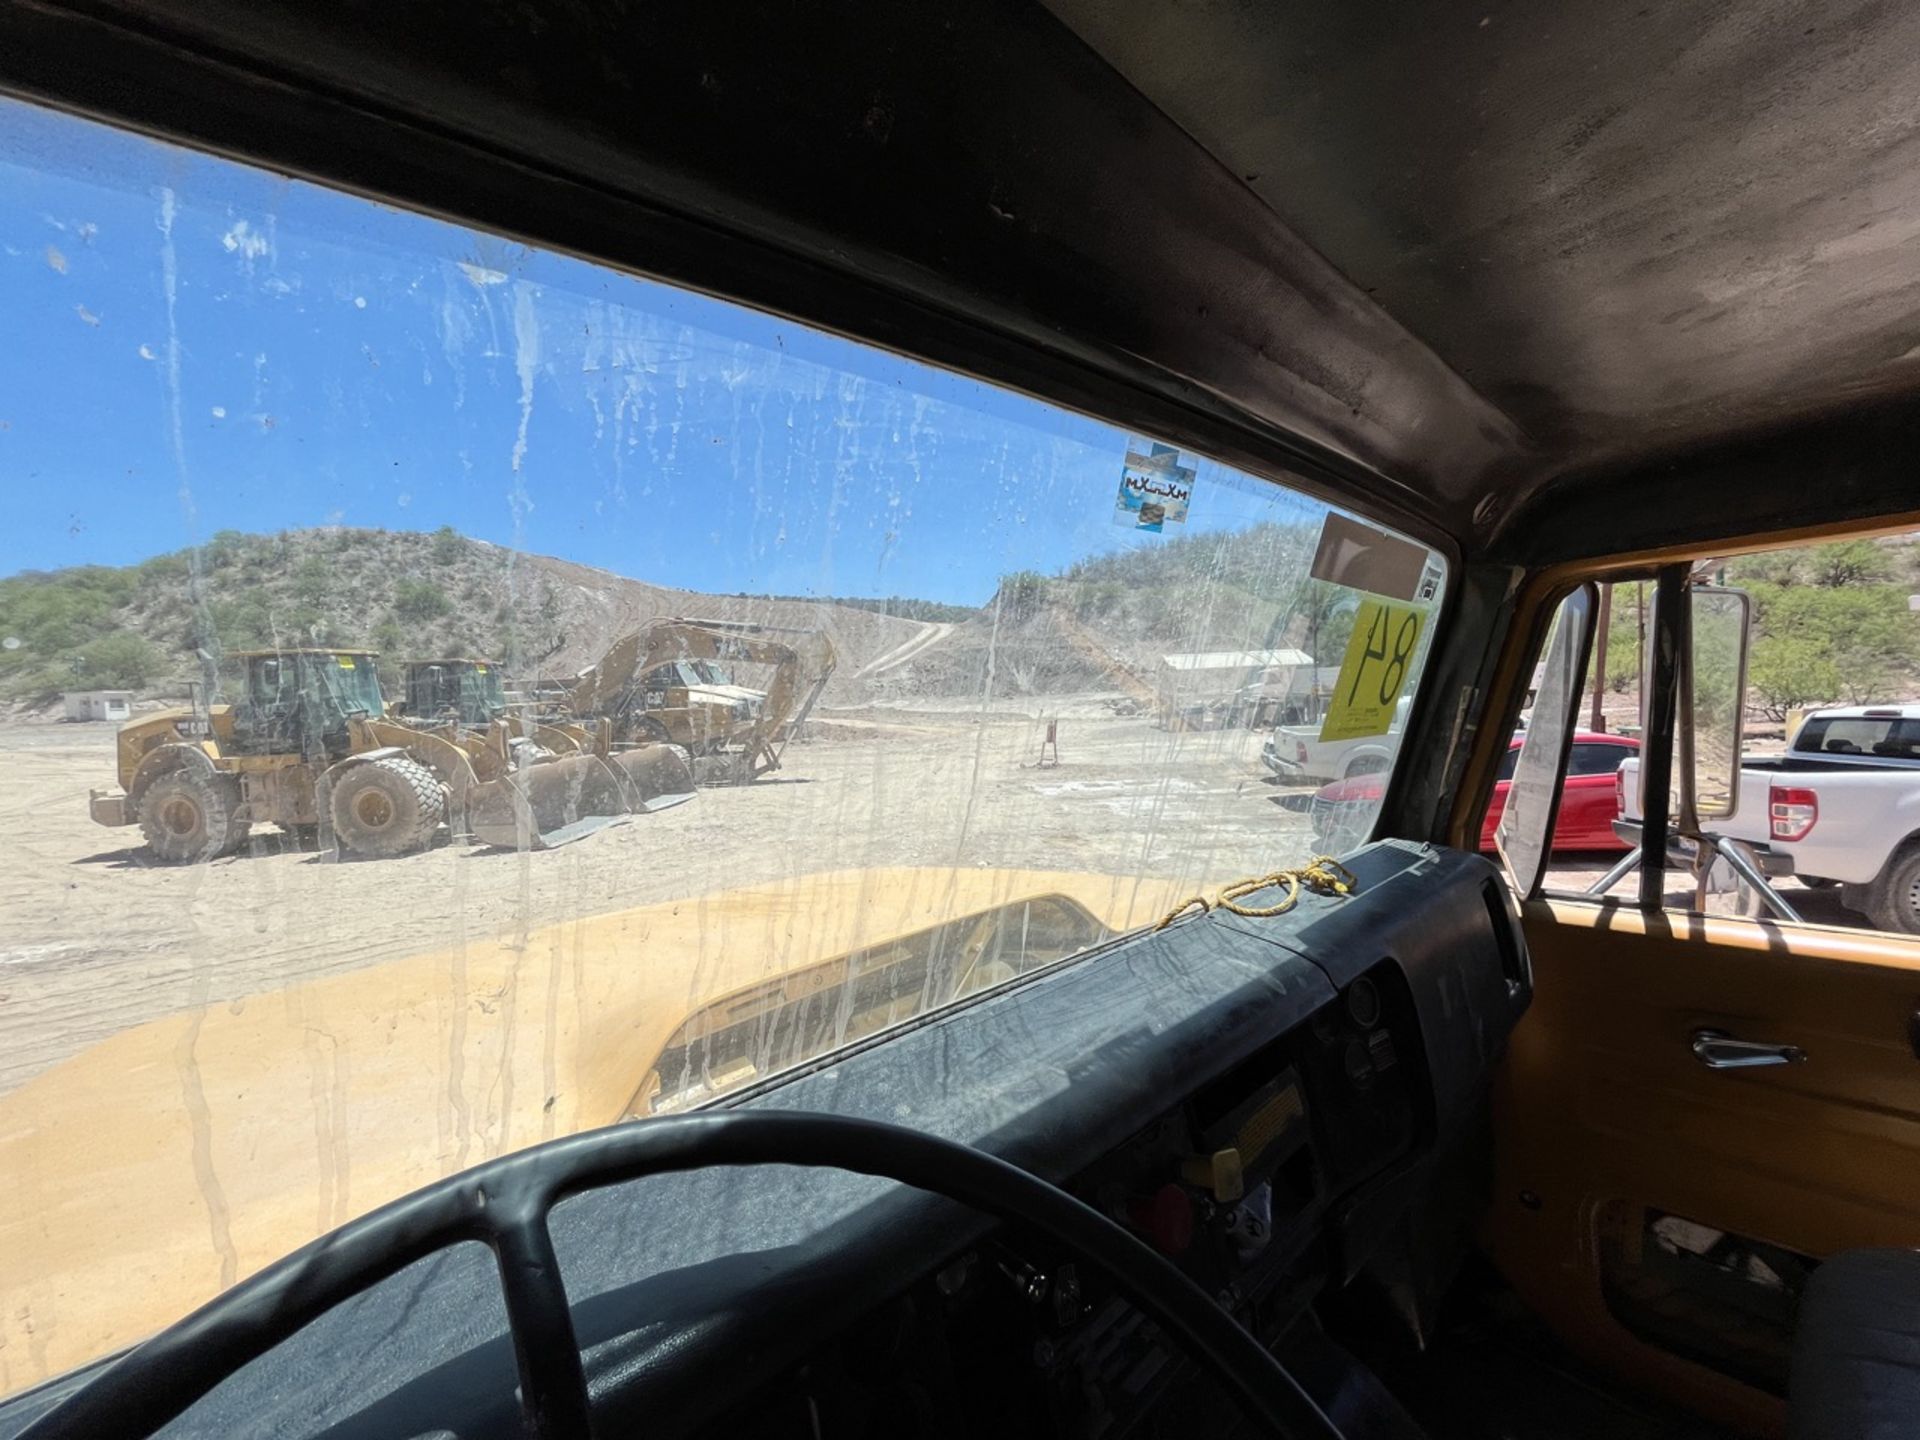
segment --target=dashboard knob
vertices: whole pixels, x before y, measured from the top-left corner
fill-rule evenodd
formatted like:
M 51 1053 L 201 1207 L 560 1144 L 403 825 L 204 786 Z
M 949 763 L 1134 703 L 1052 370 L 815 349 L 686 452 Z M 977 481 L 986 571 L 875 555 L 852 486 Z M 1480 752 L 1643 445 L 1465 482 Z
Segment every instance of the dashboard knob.
M 1353 1022 L 1363 1030 L 1371 1030 L 1378 1024 L 1381 1016 L 1381 1004 L 1378 990 L 1369 979 L 1362 977 L 1353 982 L 1346 995 L 1346 1007 Z

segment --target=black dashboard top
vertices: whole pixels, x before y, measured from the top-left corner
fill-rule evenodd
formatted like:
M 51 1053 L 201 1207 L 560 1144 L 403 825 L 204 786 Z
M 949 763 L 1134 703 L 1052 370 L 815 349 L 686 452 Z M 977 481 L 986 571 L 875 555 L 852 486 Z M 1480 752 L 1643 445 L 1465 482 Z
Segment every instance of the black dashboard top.
M 1524 950 L 1508 893 L 1485 861 L 1435 847 L 1388 840 L 1351 858 L 1359 893 L 1346 899 L 1303 893 L 1295 910 L 1264 920 L 1220 913 L 1122 940 L 760 1086 L 730 1103 L 884 1119 L 978 1146 L 1058 1183 L 1084 1173 L 1155 1119 L 1325 1011 L 1365 972 L 1386 965 L 1403 974 L 1419 1033 L 1404 1046 L 1420 1062 L 1424 1120 L 1415 1165 L 1475 1113 L 1491 1064 L 1531 995 Z M 826 1171 L 770 1167 L 655 1177 L 570 1199 L 551 1221 L 601 1422 L 631 1419 L 674 1432 L 708 1421 L 842 1327 L 920 1280 L 990 1229 L 990 1222 L 946 1201 L 875 1179 Z M 515 1434 L 514 1365 L 490 1257 L 468 1243 L 424 1260 L 359 1296 L 231 1378 L 162 1433 L 169 1436 Z M 94 1372 L 91 1367 L 0 1407 L 0 1437 L 8 1437 Z

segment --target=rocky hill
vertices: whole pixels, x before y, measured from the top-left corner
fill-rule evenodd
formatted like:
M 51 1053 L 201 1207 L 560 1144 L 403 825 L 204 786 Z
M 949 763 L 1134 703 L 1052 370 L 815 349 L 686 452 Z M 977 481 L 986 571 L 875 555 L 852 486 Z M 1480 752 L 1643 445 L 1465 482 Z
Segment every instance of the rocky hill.
M 403 659 L 467 653 L 498 659 L 515 679 L 570 676 L 597 660 L 614 639 L 653 618 L 681 615 L 825 630 L 840 658 L 826 704 L 1097 692 L 1141 698 L 1153 692 L 1161 654 L 1293 645 L 1336 663 L 1347 640 L 1344 619 L 1318 620 L 1333 592 L 1303 579 L 1317 532 L 1307 525 L 1264 525 L 1233 533 L 1196 534 L 1081 562 L 1056 575 L 1013 573 L 979 610 L 906 598 L 845 600 L 706 594 L 663 587 L 553 557 L 521 554 L 444 529 L 431 534 L 336 528 L 253 535 L 222 531 L 194 554 L 176 551 L 130 567 L 81 567 L 0 579 L 0 699 L 43 707 L 65 689 L 111 687 L 175 696 L 200 672 L 195 651 L 322 643 L 372 646 L 391 670 Z
M 682 615 L 824 629 L 841 657 L 834 687 L 848 687 L 863 665 L 926 634 L 927 623 L 885 611 L 886 603 L 710 595 L 662 587 L 551 557 L 520 554 L 446 530 L 432 534 L 331 528 L 262 535 L 220 532 L 195 555 L 182 550 L 127 567 L 79 567 L 53 572 L 25 572 L 0 581 L 0 697 L 35 706 L 73 688 L 130 688 L 147 693 L 178 694 L 197 672 L 196 649 L 210 642 L 222 651 L 276 644 L 355 644 L 379 649 L 385 666 L 410 657 L 468 654 L 497 658 L 516 677 L 572 675 L 597 659 L 617 636 L 655 617 Z
M 1026 571 L 1005 577 L 994 597 L 975 614 L 906 660 L 865 677 L 875 698 L 900 701 L 919 696 L 978 696 L 991 681 L 993 694 L 1007 696 L 1110 691 L 1145 700 L 1159 684 L 1160 657 L 1171 652 L 1298 647 L 1336 664 L 1344 650 L 1350 619 L 1326 615 L 1337 591 L 1304 579 L 1317 538 L 1316 526 L 1269 524 L 1237 532 L 1200 533 L 1084 561 L 1053 577 Z

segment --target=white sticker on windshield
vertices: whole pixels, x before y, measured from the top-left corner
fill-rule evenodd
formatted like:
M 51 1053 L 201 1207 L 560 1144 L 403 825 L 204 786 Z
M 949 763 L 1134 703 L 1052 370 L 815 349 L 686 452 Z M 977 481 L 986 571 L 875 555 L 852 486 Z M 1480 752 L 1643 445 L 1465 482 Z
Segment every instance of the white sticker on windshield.
M 1162 532 L 1166 524 L 1185 524 L 1195 473 L 1192 466 L 1180 466 L 1178 449 L 1160 444 L 1151 444 L 1146 455 L 1130 450 L 1126 454 L 1116 503 L 1115 523 L 1133 529 Z

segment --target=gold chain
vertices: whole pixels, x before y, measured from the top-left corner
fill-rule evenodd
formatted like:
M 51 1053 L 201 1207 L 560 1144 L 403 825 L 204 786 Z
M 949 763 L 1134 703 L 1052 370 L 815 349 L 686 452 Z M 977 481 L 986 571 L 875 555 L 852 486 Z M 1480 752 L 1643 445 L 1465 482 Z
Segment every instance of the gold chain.
M 1195 894 L 1167 913 L 1154 928 L 1156 932 L 1165 929 L 1197 907 L 1202 915 L 1216 908 L 1249 918 L 1267 918 L 1286 913 L 1297 904 L 1302 887 L 1321 894 L 1343 897 L 1353 895 L 1358 889 L 1357 876 L 1331 856 L 1319 855 L 1297 868 L 1277 870 L 1261 876 L 1242 879 L 1222 887 L 1211 901 L 1205 894 Z M 1285 887 L 1287 894 L 1275 904 L 1264 906 L 1247 906 L 1237 903 L 1244 897 L 1265 889 Z

